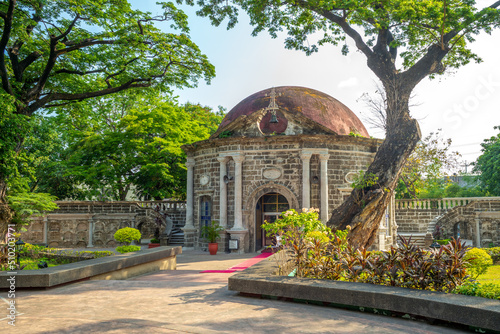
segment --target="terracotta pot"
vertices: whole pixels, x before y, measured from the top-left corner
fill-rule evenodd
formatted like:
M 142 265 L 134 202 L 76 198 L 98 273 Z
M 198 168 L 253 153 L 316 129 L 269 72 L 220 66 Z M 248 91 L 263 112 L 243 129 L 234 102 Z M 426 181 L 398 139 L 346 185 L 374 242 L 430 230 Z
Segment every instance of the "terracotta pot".
M 148 246 L 148 248 L 154 248 L 162 246 L 159 244 L 161 243 L 149 243 Z
M 216 254 L 218 250 L 218 243 L 209 243 L 208 246 L 208 248 L 210 255 L 216 255 Z

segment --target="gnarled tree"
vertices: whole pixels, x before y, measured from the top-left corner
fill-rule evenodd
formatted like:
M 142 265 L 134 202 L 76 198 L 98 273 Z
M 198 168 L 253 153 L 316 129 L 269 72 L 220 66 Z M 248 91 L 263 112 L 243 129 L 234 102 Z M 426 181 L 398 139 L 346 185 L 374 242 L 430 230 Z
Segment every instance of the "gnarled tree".
M 171 3 L 161 3 L 163 14 L 158 16 L 132 9 L 126 0 L 9 0 L 0 2 L 0 116 L 0 232 L 4 232 L 12 214 L 6 202 L 9 181 L 16 177 L 23 155 L 21 149 L 29 127 L 29 119 L 37 111 L 94 97 L 102 96 L 134 88 L 155 87 L 161 91 L 167 91 L 171 86 L 184 87 L 195 86 L 201 77 L 208 81 L 214 76 L 214 68 L 190 39 L 186 15 Z M 167 22 L 171 23 L 169 32 L 163 32 L 154 25 L 158 22 Z
M 199 0 L 195 2 L 200 6 L 199 15 L 209 17 L 214 25 L 218 25 L 228 18 L 228 29 L 236 25 L 239 9 L 246 11 L 254 28 L 253 35 L 266 30 L 275 38 L 279 31 L 287 30 L 288 35 L 285 44 L 285 48 L 302 50 L 309 54 L 318 50 L 318 45 L 343 43 L 346 38 L 352 39 L 360 52 L 366 57 L 368 66 L 379 79 L 384 87 L 387 100 L 387 127 L 386 138 L 365 174 L 376 180 L 375 186 L 354 189 L 349 198 L 339 207 L 334 210 L 328 224 L 341 230 L 349 224 L 352 228 L 349 237 L 351 243 L 356 246 L 369 246 L 374 240 L 378 226 L 397 182 L 402 166 L 421 137 L 418 122 L 410 116 L 409 107 L 410 95 L 418 83 L 426 77 L 443 73 L 447 67 L 457 68 L 472 60 L 480 61 L 479 57 L 472 53 L 468 45 L 482 30 L 488 33 L 500 23 L 499 1 L 481 9 L 476 8 L 476 1 L 436 0 L 400 0 L 396 1 L 376 0 L 336 0 L 330 1 L 308 0 Z M 348 46 L 344 44 L 341 52 L 348 53 Z M 194 0 L 185 0 L 193 6 Z M 311 43 L 317 37 L 317 43 Z

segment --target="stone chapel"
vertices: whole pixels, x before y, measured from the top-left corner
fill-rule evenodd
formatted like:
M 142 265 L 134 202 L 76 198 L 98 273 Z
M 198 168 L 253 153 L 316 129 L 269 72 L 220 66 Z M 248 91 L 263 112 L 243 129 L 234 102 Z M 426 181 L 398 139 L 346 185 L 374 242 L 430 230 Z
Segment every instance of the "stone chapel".
M 215 133 L 207 140 L 196 142 L 182 147 L 187 155 L 187 199 L 186 224 L 184 228 L 184 247 L 206 248 L 199 229 L 217 220 L 225 229 L 219 242 L 219 251 L 246 252 L 255 252 L 267 247 L 271 241 L 261 228 L 262 223 L 275 221 L 282 212 L 292 208 L 299 211 L 303 208 L 319 208 L 320 219 L 326 222 L 333 208 L 341 204 L 345 197 L 350 194 L 354 175 L 369 166 L 382 140 L 371 138 L 362 123 L 352 111 L 339 101 L 324 93 L 304 87 L 283 86 L 263 90 L 244 99 L 228 112 Z M 394 200 L 387 210 L 386 217 L 380 222 L 379 237 L 374 247 L 382 250 L 396 243 L 397 227 L 394 221 Z

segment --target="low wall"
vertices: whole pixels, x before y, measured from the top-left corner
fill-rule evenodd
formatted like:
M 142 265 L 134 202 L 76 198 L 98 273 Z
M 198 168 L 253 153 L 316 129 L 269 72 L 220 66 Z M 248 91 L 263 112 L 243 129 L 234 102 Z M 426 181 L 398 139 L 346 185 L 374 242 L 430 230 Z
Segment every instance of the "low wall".
M 370 310 L 375 313 L 388 315 L 393 314 L 404 316 L 423 318 L 431 321 L 437 320 L 494 331 L 498 331 L 500 327 L 500 301 L 484 298 L 436 292 L 358 283 L 301 278 L 274 275 L 278 267 L 273 259 L 274 256 L 228 278 L 228 290 L 236 291 L 249 296 L 285 299 L 292 301 L 299 301 L 328 306 L 360 310 Z
M 176 270 L 176 256 L 182 253 L 182 247 L 158 247 L 156 248 L 143 250 L 136 252 L 82 261 L 53 267 L 36 270 L 21 270 L 14 273 L 5 271 L 0 272 L 0 289 L 9 289 L 12 282 L 7 280 L 14 277 L 14 283 L 13 285 L 15 290 L 26 288 L 47 288 L 87 279 L 96 280 L 115 280 L 124 279 L 160 270 Z
M 156 226 L 155 222 L 156 214 L 155 210 L 158 206 L 162 213 L 168 216 L 176 226 L 183 226 L 185 222 L 185 203 L 164 201 L 129 202 L 57 201 L 58 209 L 47 213 L 43 216 L 35 217 L 28 227 L 26 232 L 22 233 L 21 238 L 26 242 L 34 244 L 45 244 L 51 247 L 65 247 L 69 248 L 80 247 L 113 247 L 117 246 L 113 236 L 118 229 L 125 227 L 134 227 L 140 229 L 144 239 L 152 239 Z

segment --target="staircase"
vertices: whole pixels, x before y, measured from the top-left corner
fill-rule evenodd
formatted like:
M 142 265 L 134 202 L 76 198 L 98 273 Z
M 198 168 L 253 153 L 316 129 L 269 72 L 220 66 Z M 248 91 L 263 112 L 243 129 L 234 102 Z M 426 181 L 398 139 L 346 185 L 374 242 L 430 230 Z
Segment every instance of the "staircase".
M 176 246 L 180 246 L 184 245 L 184 233 L 181 228 L 185 225 L 179 222 L 174 222 L 172 230 L 170 237 L 168 241 L 168 245 Z

